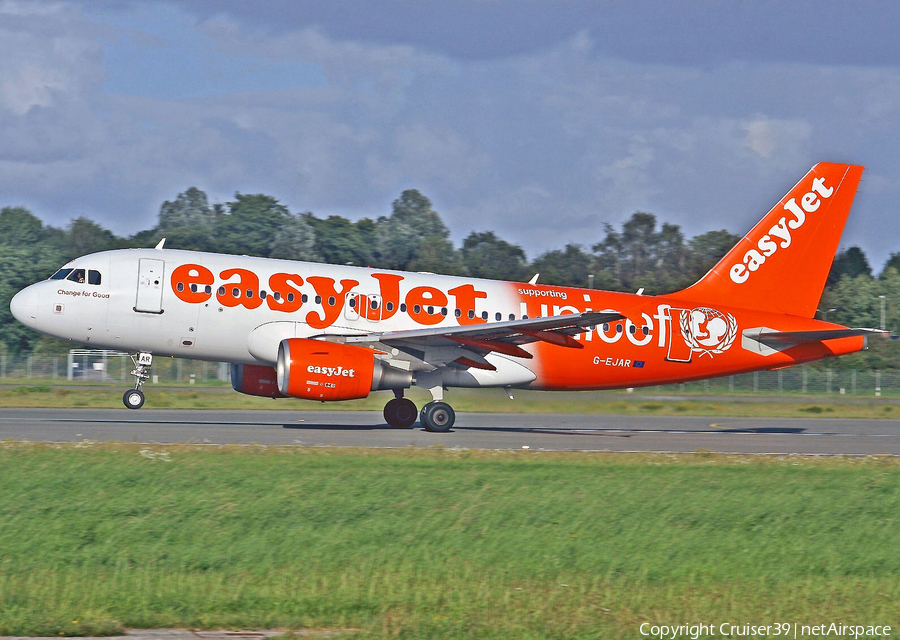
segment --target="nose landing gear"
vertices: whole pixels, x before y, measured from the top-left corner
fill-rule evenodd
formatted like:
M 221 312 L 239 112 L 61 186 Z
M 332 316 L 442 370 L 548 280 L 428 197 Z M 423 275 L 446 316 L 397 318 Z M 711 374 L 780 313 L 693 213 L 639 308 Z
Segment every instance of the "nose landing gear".
M 126 391 L 123 397 L 123 402 L 126 408 L 135 410 L 142 407 L 145 399 L 141 388 L 144 383 L 150 376 L 149 371 L 152 364 L 152 354 L 144 352 L 130 356 L 136 368 L 130 373 L 136 378 L 135 388 Z
M 123 403 L 127 408 L 136 410 L 142 407 L 145 400 L 143 392 L 138 389 L 130 389 L 125 392 L 123 396 Z

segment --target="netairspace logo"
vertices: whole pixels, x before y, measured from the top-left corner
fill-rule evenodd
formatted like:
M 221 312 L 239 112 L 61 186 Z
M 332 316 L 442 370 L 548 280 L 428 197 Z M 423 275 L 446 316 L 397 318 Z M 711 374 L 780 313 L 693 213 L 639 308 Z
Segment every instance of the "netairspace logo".
M 766 625 L 737 624 L 723 623 L 717 626 L 712 624 L 656 625 L 644 622 L 639 629 L 641 635 L 666 640 L 675 640 L 682 637 L 697 640 L 703 636 L 716 637 L 785 637 L 791 638 L 800 637 L 833 637 L 864 638 L 889 637 L 893 627 L 884 625 L 848 625 L 836 623 L 824 623 L 816 625 L 807 625 L 794 622 L 778 623 Z

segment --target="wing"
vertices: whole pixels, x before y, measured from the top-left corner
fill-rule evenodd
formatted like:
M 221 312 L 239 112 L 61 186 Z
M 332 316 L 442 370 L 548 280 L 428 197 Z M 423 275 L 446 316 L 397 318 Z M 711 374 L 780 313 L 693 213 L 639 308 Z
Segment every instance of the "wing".
M 458 367 L 491 370 L 496 368 L 483 357 L 492 352 L 510 356 L 529 359 L 534 356 L 520 346 L 540 341 L 568 348 L 583 348 L 583 344 L 575 340 L 574 336 L 593 329 L 595 325 L 625 319 L 619 312 L 585 312 L 578 314 L 573 314 L 471 325 L 444 327 L 377 333 L 346 337 L 347 344 L 363 344 L 397 349 L 434 367 L 439 367 L 452 363 Z

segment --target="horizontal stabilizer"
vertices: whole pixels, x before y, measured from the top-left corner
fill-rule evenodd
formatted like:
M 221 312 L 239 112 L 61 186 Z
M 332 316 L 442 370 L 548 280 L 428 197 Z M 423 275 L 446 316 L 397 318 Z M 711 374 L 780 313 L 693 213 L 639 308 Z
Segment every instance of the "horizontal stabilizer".
M 835 329 L 808 331 L 781 332 L 770 330 L 761 330 L 754 338 L 762 343 L 798 344 L 818 342 L 828 340 L 888 333 L 880 330 L 868 328 L 845 328 L 843 329 Z
M 754 329 L 745 329 L 741 338 L 743 347 L 749 351 L 755 351 L 767 355 L 802 344 L 808 344 L 830 340 L 838 340 L 842 338 L 853 338 L 857 336 L 882 335 L 887 335 L 887 332 L 876 329 L 823 329 L 816 331 L 778 331 L 764 327 L 758 327 Z
M 746 350 L 768 356 L 805 344 L 823 343 L 830 340 L 834 340 L 873 335 L 887 335 L 887 332 L 868 328 L 841 328 L 818 330 L 796 331 L 779 331 L 766 327 L 756 327 L 742 331 L 742 347 Z

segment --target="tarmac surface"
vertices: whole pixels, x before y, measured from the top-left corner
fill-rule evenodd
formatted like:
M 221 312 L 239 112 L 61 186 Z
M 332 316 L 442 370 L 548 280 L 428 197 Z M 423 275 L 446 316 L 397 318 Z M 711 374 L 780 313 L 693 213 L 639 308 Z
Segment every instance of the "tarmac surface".
M 37 409 L 1 409 L 0 414 L 0 439 L 55 442 L 106 441 L 165 443 L 248 444 L 365 447 L 454 447 L 480 449 L 516 449 L 578 451 L 638 451 L 683 452 L 708 451 L 730 453 L 839 455 L 900 455 L 900 419 L 766 418 L 734 418 L 687 416 L 645 416 L 473 413 L 458 413 L 455 427 L 449 433 L 428 433 L 417 425 L 406 430 L 386 426 L 380 412 L 344 411 L 256 411 Z

